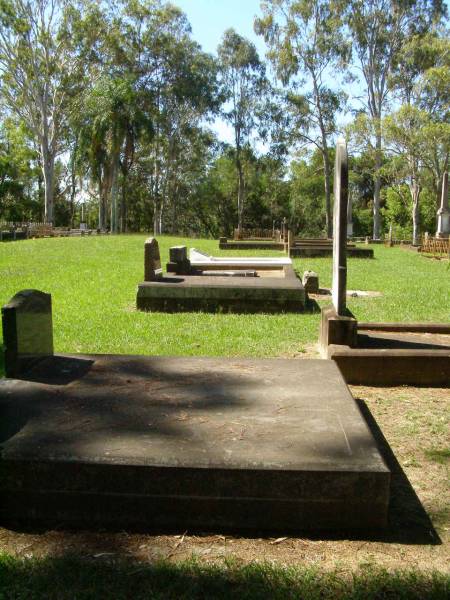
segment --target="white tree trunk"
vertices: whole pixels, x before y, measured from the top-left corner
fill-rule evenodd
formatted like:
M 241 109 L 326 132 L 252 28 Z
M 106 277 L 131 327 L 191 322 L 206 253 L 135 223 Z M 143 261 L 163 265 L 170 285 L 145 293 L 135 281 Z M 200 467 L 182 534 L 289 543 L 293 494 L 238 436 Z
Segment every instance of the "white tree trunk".
M 54 170 L 55 156 L 45 148 L 45 141 L 41 147 L 43 177 L 44 181 L 44 196 L 45 200 L 44 209 L 44 220 L 46 223 L 53 224 L 54 220 Z
M 381 132 L 377 131 L 375 163 L 374 191 L 373 202 L 373 239 L 375 240 L 380 239 L 381 228 L 380 211 L 381 180 L 380 171 L 382 165 L 381 154 L 382 141 L 381 138 Z

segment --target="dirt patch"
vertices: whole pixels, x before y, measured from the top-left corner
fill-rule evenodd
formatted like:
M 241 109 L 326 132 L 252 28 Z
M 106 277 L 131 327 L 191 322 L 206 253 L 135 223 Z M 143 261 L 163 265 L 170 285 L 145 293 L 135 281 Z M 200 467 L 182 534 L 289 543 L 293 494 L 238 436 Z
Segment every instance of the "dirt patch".
M 121 532 L 117 533 L 55 530 L 47 531 L 32 531 L 0 529 L 0 549 L 9 553 L 21 556 L 63 555 L 69 553 L 105 560 L 126 557 L 146 562 L 162 559 L 176 561 L 193 556 L 208 562 L 219 562 L 230 557 L 239 562 L 245 563 L 255 560 L 266 560 L 284 564 L 306 563 L 327 569 L 336 568 L 348 573 L 370 562 L 390 569 L 401 568 L 448 571 L 449 511 L 448 486 L 449 462 L 449 437 L 448 433 L 450 389 L 426 389 L 405 387 L 387 388 L 374 388 L 354 386 L 352 392 L 377 439 L 381 451 L 392 472 L 392 489 L 389 530 L 376 536 L 366 531 L 357 535 L 337 537 L 311 535 L 260 537 L 249 538 L 230 535 L 192 535 L 188 532 L 180 532 L 176 535 L 155 535 Z

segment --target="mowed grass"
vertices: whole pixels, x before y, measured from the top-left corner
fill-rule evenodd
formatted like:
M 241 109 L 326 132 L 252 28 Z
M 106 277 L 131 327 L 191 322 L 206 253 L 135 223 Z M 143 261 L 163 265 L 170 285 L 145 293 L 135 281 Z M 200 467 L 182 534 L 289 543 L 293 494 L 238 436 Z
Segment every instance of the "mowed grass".
M 27 288 L 35 288 L 52 294 L 55 347 L 57 352 L 111 353 L 182 355 L 270 357 L 300 356 L 318 337 L 319 310 L 302 314 L 252 315 L 190 313 L 172 314 L 139 312 L 135 310 L 136 285 L 143 279 L 143 246 L 146 235 L 125 235 L 75 238 L 40 239 L 0 244 L 0 304 L 5 304 L 17 291 Z M 360 321 L 448 321 L 450 314 L 450 272 L 447 261 L 432 260 L 404 250 L 374 246 L 375 259 L 348 259 L 348 289 L 381 291 L 381 298 L 349 298 L 349 307 Z M 184 244 L 218 255 L 253 255 L 282 256 L 280 252 L 255 251 L 219 252 L 217 240 L 194 239 L 161 236 L 159 240 L 163 267 L 167 263 L 170 245 Z M 331 258 L 321 259 L 296 259 L 293 264 L 299 273 L 311 268 L 319 274 L 321 287 L 331 286 Z M 319 305 L 327 305 L 331 299 L 325 296 Z
M 2 555 L 0 559 L 0 598 L 87 599 L 107 598 L 122 599 L 226 599 L 235 598 L 241 600 L 249 599 L 368 600 L 400 599 L 409 600 L 445 600 L 450 592 L 449 579 L 446 575 L 437 573 L 423 573 L 413 570 L 391 572 L 366 565 L 353 575 L 342 571 L 325 572 L 313 567 L 283 567 L 266 563 L 254 563 L 242 566 L 230 560 L 222 565 L 201 563 L 196 560 L 175 563 L 163 562 L 151 565 L 120 561 L 82 560 L 74 557 L 56 558 L 24 559 Z
M 298 356 L 318 339 L 319 311 L 300 314 L 268 315 L 235 315 L 140 313 L 135 310 L 136 285 L 143 279 L 143 235 L 45 239 L 0 244 L 0 304 L 4 304 L 20 289 L 35 288 L 52 293 L 56 352 L 87 352 L 174 355 L 259 356 Z M 227 557 L 218 563 L 195 559 L 151 563 L 117 557 L 108 552 L 90 553 L 88 547 L 82 556 L 66 554 L 71 549 L 55 547 L 48 556 L 24 548 L 19 534 L 17 553 L 0 553 L 0 598 L 90 599 L 95 598 L 239 598 L 378 599 L 450 598 L 450 581 L 447 573 L 416 568 L 414 561 L 405 560 L 406 570 L 377 568 L 374 559 L 359 562 L 355 570 L 345 564 L 330 570 L 314 564 L 298 550 L 298 564 L 291 566 L 276 561 L 243 563 L 239 560 Z M 358 319 L 366 321 L 448 321 L 450 314 L 450 271 L 447 262 L 431 260 L 407 251 L 374 246 L 375 260 L 348 259 L 348 289 L 381 291 L 383 296 L 375 298 L 349 298 L 349 306 Z M 183 243 L 217 255 L 282 255 L 275 252 L 219 252 L 217 241 L 184 239 L 163 236 L 159 239 L 163 266 L 168 258 L 169 247 Z M 299 274 L 308 268 L 318 272 L 322 288 L 331 286 L 331 259 L 304 259 L 293 261 Z M 429 456 L 440 465 L 448 455 L 435 439 Z M 320 305 L 330 304 L 330 297 L 324 297 Z M 35 540 L 33 548 L 39 548 L 39 541 Z

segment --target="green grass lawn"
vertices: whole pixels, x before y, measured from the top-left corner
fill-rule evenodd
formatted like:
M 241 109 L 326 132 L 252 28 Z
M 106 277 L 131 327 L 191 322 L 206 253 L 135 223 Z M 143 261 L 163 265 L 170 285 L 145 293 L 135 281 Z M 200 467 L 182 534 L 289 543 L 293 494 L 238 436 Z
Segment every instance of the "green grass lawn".
M 0 598 L 47 599 L 142 599 L 234 599 L 361 600 L 391 600 L 395 599 L 414 600 L 445 600 L 450 592 L 449 579 L 442 573 L 422 573 L 412 570 L 390 572 L 367 565 L 358 572 L 351 575 L 343 571 L 324 572 L 312 566 L 284 567 L 263 563 L 254 563 L 242 566 L 231 561 L 223 565 L 202 564 L 197 561 L 186 561 L 175 563 L 163 562 L 151 565 L 120 561 L 84 561 L 74 557 L 25 560 L 3 555 L 0 559 Z
M 0 244 L 0 304 L 4 304 L 20 289 L 35 288 L 52 293 L 56 352 L 84 352 L 177 355 L 247 356 L 251 357 L 296 356 L 317 340 L 319 313 L 272 315 L 234 315 L 141 313 L 135 311 L 136 286 L 143 278 L 143 235 L 42 239 Z M 235 563 L 213 564 L 184 561 L 156 564 L 65 556 L 22 557 L 0 553 L 0 598 L 198 598 L 349 598 L 368 599 L 401 598 L 449 598 L 449 578 L 443 573 L 422 572 L 413 566 L 407 571 L 385 571 L 367 566 L 355 571 L 346 569 L 331 571 L 309 566 L 299 557 L 297 566 L 253 562 L 247 565 Z M 450 314 L 450 270 L 447 262 L 428 259 L 417 254 L 396 248 L 374 247 L 376 259 L 348 259 L 348 288 L 383 292 L 380 298 L 349 298 L 349 307 L 360 321 L 448 321 Z M 219 253 L 217 240 L 192 240 L 162 236 L 160 242 L 163 266 L 167 260 L 170 246 L 183 243 L 217 255 L 281 255 L 276 252 L 247 251 Z M 308 268 L 318 272 L 322 288 L 331 286 L 331 259 L 295 259 L 294 266 L 300 274 Z M 331 300 L 326 296 L 319 304 L 328 304 Z
M 52 293 L 53 305 L 55 348 L 57 352 L 84 352 L 177 355 L 242 356 L 256 357 L 296 356 L 317 340 L 319 313 L 268 315 L 220 315 L 197 313 L 172 314 L 136 312 L 135 307 L 136 284 L 143 279 L 143 235 L 73 238 L 41 239 L 0 244 L 0 304 L 4 304 L 18 291 L 25 288 L 35 288 Z M 348 259 L 348 289 L 373 290 L 382 292 L 382 298 L 349 298 L 349 307 L 359 320 L 394 321 L 448 321 L 450 314 L 450 269 L 445 261 L 432 260 L 404 250 L 374 246 L 375 259 Z M 216 240 L 193 240 L 163 236 L 159 239 L 163 266 L 167 262 L 169 247 L 182 243 L 218 255 L 281 255 L 276 252 L 248 251 L 235 252 L 219 251 Z M 295 259 L 295 268 L 300 273 L 309 268 L 319 273 L 321 286 L 331 286 L 331 258 L 323 259 Z M 329 303 L 330 299 L 325 297 L 321 305 Z

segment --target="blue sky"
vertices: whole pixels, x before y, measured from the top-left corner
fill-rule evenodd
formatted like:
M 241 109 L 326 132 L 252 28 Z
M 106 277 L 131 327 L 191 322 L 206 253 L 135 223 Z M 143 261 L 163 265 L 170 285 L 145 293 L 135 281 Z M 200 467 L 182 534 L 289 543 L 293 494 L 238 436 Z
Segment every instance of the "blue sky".
M 240 34 L 249 39 L 255 44 L 262 57 L 265 51 L 265 45 L 262 39 L 254 34 L 253 27 L 254 16 L 262 14 L 260 7 L 260 0 L 172 0 L 173 4 L 179 6 L 187 16 L 192 27 L 194 39 L 199 42 L 206 52 L 215 52 L 225 29 L 232 27 Z
M 187 16 L 192 28 L 192 36 L 202 47 L 205 52 L 215 53 L 225 30 L 232 27 L 241 35 L 252 41 L 256 46 L 261 58 L 264 58 L 266 47 L 263 39 L 255 34 L 253 30 L 254 16 L 262 14 L 260 7 L 260 0 L 172 0 L 172 3 L 179 7 Z M 221 119 L 217 119 L 211 127 L 221 140 L 229 143 L 233 143 L 233 130 Z

